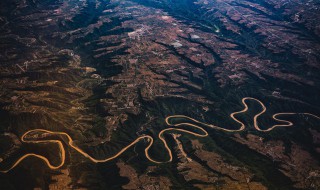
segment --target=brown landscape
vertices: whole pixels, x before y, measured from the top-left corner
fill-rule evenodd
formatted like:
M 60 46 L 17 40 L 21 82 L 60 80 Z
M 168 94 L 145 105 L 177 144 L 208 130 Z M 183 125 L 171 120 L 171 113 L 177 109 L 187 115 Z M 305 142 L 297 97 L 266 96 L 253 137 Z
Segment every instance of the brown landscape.
M 315 0 L 178 0 L 3 0 L 0 4 L 0 172 L 0 189 L 138 189 L 153 190 L 157 189 L 270 190 L 320 190 L 320 130 L 319 126 L 320 106 L 320 3 Z

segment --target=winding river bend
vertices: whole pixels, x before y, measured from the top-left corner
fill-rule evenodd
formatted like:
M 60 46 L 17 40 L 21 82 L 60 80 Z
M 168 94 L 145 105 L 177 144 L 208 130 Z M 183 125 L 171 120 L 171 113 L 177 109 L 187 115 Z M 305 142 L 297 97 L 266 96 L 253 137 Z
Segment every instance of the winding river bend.
M 164 129 L 159 132 L 158 137 L 162 142 L 169 155 L 169 160 L 165 161 L 158 161 L 153 159 L 149 154 L 149 150 L 153 144 L 154 140 L 152 136 L 148 135 L 142 135 L 136 139 L 113 156 L 103 159 L 96 159 L 91 156 L 76 145 L 70 135 L 64 132 L 56 132 L 43 129 L 36 129 L 30 130 L 24 133 L 21 137 L 21 141 L 24 143 L 32 143 L 36 144 L 41 143 L 56 143 L 59 147 L 60 153 L 60 164 L 54 166 L 49 160 L 49 159 L 41 155 L 33 153 L 29 153 L 25 154 L 18 159 L 12 166 L 4 170 L 0 170 L 1 173 L 6 173 L 13 169 L 21 162 L 28 157 L 35 157 L 40 159 L 44 161 L 50 169 L 58 169 L 64 165 L 66 156 L 66 151 L 61 140 L 43 140 L 28 138 L 28 135 L 35 133 L 40 133 L 44 135 L 54 135 L 63 136 L 67 137 L 68 141 L 68 145 L 82 155 L 90 160 L 95 163 L 107 162 L 116 158 L 133 146 L 142 140 L 147 140 L 148 144 L 144 151 L 147 158 L 150 161 L 157 164 L 171 162 L 173 158 L 171 150 L 162 134 L 167 132 L 174 131 L 185 133 L 193 135 L 197 137 L 207 137 L 208 133 L 205 129 L 199 126 L 200 125 L 210 128 L 221 130 L 227 132 L 236 132 L 243 131 L 246 127 L 246 125 L 235 117 L 238 114 L 247 112 L 249 108 L 246 102 L 250 100 L 258 102 L 262 108 L 262 110 L 254 116 L 254 128 L 261 132 L 267 132 L 272 130 L 278 127 L 288 127 L 293 126 L 293 122 L 277 118 L 283 115 L 295 115 L 299 114 L 306 115 L 313 117 L 320 120 L 319 116 L 309 113 L 301 113 L 289 112 L 277 113 L 272 116 L 274 120 L 279 122 L 283 124 L 274 125 L 267 129 L 261 129 L 258 124 L 258 119 L 262 114 L 266 112 L 267 108 L 260 100 L 250 97 L 246 97 L 242 99 L 242 103 L 245 107 L 240 111 L 234 112 L 229 115 L 235 121 L 240 124 L 240 128 L 234 130 L 228 129 L 199 121 L 193 118 L 183 115 L 174 115 L 166 117 L 165 120 L 166 124 L 171 127 Z M 190 120 L 197 124 L 185 122 L 174 124 L 169 121 L 175 118 L 179 119 L 180 118 Z M 184 129 L 176 128 L 180 126 L 188 126 L 200 130 L 199 133 Z

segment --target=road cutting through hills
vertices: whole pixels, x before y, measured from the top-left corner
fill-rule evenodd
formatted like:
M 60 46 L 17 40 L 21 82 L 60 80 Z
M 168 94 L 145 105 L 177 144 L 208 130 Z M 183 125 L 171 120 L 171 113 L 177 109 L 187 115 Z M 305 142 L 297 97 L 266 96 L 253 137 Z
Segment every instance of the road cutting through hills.
M 296 113 L 292 112 L 282 113 L 276 113 L 271 117 L 276 121 L 284 123 L 282 124 L 278 124 L 271 127 L 267 129 L 261 129 L 258 124 L 258 117 L 264 113 L 265 113 L 267 109 L 263 103 L 259 100 L 251 97 L 246 97 L 242 99 L 242 103 L 244 106 L 243 110 L 231 113 L 230 117 L 239 124 L 241 125 L 239 129 L 232 130 L 199 121 L 193 118 L 183 115 L 176 115 L 168 116 L 165 120 L 167 125 L 172 127 L 164 129 L 159 132 L 158 137 L 162 142 L 169 155 L 169 160 L 165 161 L 159 161 L 155 160 L 149 155 L 149 151 L 154 142 L 153 136 L 147 135 L 142 135 L 136 139 L 113 156 L 103 159 L 96 159 L 91 156 L 83 150 L 74 144 L 72 137 L 68 134 L 64 132 L 56 132 L 43 129 L 36 129 L 30 130 L 25 133 L 21 136 L 21 141 L 24 143 L 42 144 L 47 143 L 54 143 L 58 145 L 60 150 L 60 162 L 58 165 L 54 165 L 44 156 L 38 154 L 32 153 L 28 153 L 19 158 L 12 166 L 4 170 L 0 170 L 3 174 L 8 172 L 14 168 L 21 162 L 25 159 L 29 157 L 35 157 L 40 159 L 44 161 L 50 169 L 58 169 L 62 167 L 65 163 L 66 155 L 66 151 L 64 146 L 61 140 L 40 140 L 27 138 L 29 134 L 34 134 L 41 133 L 44 135 L 54 135 L 67 137 L 67 145 L 76 151 L 93 162 L 98 163 L 107 162 L 114 159 L 118 157 L 127 150 L 142 140 L 147 140 L 148 144 L 144 150 L 146 158 L 150 161 L 157 164 L 165 163 L 170 162 L 173 160 L 172 152 L 165 139 L 163 134 L 170 131 L 175 131 L 189 134 L 193 135 L 197 137 L 207 137 L 208 133 L 205 129 L 199 126 L 200 125 L 211 128 L 228 132 L 237 132 L 242 131 L 246 128 L 245 124 L 237 119 L 234 115 L 247 112 L 248 109 L 247 100 L 252 100 L 258 102 L 262 108 L 260 112 L 254 116 L 254 128 L 259 131 L 263 132 L 267 132 L 272 130 L 278 127 L 288 127 L 293 126 L 292 122 L 278 118 L 278 116 L 287 115 L 294 115 L 301 114 L 311 116 L 316 118 L 320 120 L 320 117 L 310 113 Z M 186 119 L 190 120 L 196 124 L 186 122 L 178 123 L 174 124 L 169 121 L 176 118 L 177 119 Z M 198 133 L 184 129 L 178 128 L 177 127 L 181 126 L 188 126 L 202 131 Z

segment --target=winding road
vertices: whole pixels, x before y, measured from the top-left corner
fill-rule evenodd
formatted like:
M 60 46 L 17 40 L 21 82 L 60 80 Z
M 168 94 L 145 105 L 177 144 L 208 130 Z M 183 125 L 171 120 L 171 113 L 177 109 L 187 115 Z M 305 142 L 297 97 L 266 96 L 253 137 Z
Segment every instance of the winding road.
M 258 124 L 258 117 L 265 113 L 267 109 L 263 103 L 259 100 L 251 97 L 246 97 L 242 99 L 242 103 L 244 106 L 243 110 L 231 113 L 230 116 L 232 119 L 241 125 L 239 129 L 232 130 L 210 124 L 205 123 L 184 115 L 176 115 L 168 116 L 165 120 L 167 125 L 172 127 L 164 129 L 159 132 L 158 137 L 162 142 L 169 155 L 169 160 L 163 162 L 152 159 L 149 154 L 149 150 L 153 144 L 154 140 L 150 135 L 145 135 L 141 136 L 136 139 L 113 156 L 103 159 L 96 159 L 91 156 L 80 148 L 74 144 L 74 142 L 70 135 L 64 132 L 56 132 L 43 129 L 36 129 L 30 130 L 25 133 L 21 136 L 21 141 L 24 143 L 32 143 L 36 144 L 43 143 L 54 143 L 58 145 L 60 150 L 60 164 L 54 165 L 45 157 L 41 155 L 33 153 L 29 153 L 24 155 L 14 162 L 12 166 L 4 170 L 0 170 L 3 174 L 8 172 L 14 168 L 27 157 L 35 157 L 40 159 L 44 161 L 50 169 L 57 169 L 63 166 L 65 162 L 66 155 L 66 151 L 63 145 L 62 140 L 39 140 L 28 137 L 28 135 L 35 133 L 41 133 L 44 135 L 52 135 L 65 136 L 68 140 L 67 142 L 70 147 L 87 158 L 93 162 L 97 163 L 106 162 L 114 159 L 120 156 L 124 152 L 142 140 L 147 140 L 148 144 L 144 151 L 147 158 L 150 161 L 157 164 L 171 162 L 173 158 L 171 150 L 168 145 L 163 135 L 166 132 L 172 131 L 176 131 L 193 135 L 197 137 L 207 137 L 208 133 L 205 129 L 199 126 L 200 125 L 207 127 L 216 129 L 228 132 L 238 132 L 243 130 L 246 128 L 245 124 L 238 120 L 234 115 L 247 112 L 248 109 L 247 100 L 252 100 L 257 102 L 262 106 L 262 110 L 254 116 L 254 126 L 256 130 L 263 132 L 267 132 L 272 130 L 278 127 L 288 127 L 293 126 L 292 122 L 285 120 L 277 118 L 283 115 L 292 115 L 301 114 L 311 116 L 316 118 L 320 120 L 320 117 L 310 113 L 295 113 L 291 112 L 285 113 L 277 113 L 272 116 L 274 120 L 283 123 L 275 125 L 267 129 L 261 129 Z M 196 124 L 186 122 L 174 124 L 169 121 L 174 118 L 181 119 L 186 119 L 190 120 Z M 189 126 L 196 129 L 200 130 L 199 133 L 190 131 L 185 129 L 176 128 L 180 126 Z

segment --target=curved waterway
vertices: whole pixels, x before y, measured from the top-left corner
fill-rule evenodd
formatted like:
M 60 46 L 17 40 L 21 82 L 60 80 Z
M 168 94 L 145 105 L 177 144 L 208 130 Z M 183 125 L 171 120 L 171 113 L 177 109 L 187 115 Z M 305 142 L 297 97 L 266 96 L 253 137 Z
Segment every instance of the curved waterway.
M 60 152 L 60 164 L 54 166 L 49 160 L 49 159 L 41 155 L 33 153 L 29 153 L 25 154 L 18 159 L 11 167 L 5 170 L 0 170 L 3 174 L 8 172 L 14 168 L 27 157 L 35 157 L 40 159 L 44 161 L 50 169 L 57 169 L 63 166 L 65 162 L 66 155 L 66 151 L 61 140 L 40 140 L 35 137 L 31 138 L 27 138 L 29 134 L 40 133 L 43 135 L 52 135 L 63 136 L 67 137 L 68 141 L 67 142 L 70 147 L 90 160 L 96 163 L 107 162 L 116 158 L 133 146 L 142 140 L 147 140 L 148 144 L 144 151 L 147 158 L 150 161 L 157 164 L 171 162 L 173 158 L 171 150 L 163 136 L 164 132 L 175 131 L 185 133 L 193 135 L 197 137 L 207 137 L 208 133 L 205 129 L 199 126 L 200 125 L 210 128 L 221 130 L 227 132 L 238 132 L 244 130 L 246 127 L 244 123 L 235 118 L 235 115 L 247 112 L 248 109 L 247 100 L 252 100 L 258 102 L 262 108 L 262 110 L 254 116 L 254 128 L 259 131 L 263 132 L 267 132 L 272 130 L 278 127 L 288 127 L 293 126 L 293 122 L 277 118 L 283 115 L 292 115 L 301 114 L 311 116 L 320 120 L 319 116 L 309 113 L 297 113 L 293 112 L 277 113 L 272 116 L 274 120 L 279 122 L 283 124 L 274 125 L 267 129 L 261 129 L 258 124 L 258 117 L 265 113 L 267 109 L 263 103 L 259 100 L 251 97 L 246 97 L 242 99 L 242 103 L 244 106 L 243 110 L 231 113 L 230 116 L 233 120 L 240 124 L 240 128 L 233 130 L 202 122 L 190 117 L 183 115 L 176 115 L 168 116 L 165 120 L 166 124 L 171 127 L 164 129 L 159 132 L 158 137 L 162 142 L 169 155 L 169 160 L 165 161 L 158 161 L 153 159 L 149 154 L 149 150 L 154 143 L 154 139 L 149 135 L 142 135 L 136 139 L 113 156 L 103 159 L 96 159 L 91 156 L 76 145 L 70 135 L 64 132 L 56 132 L 43 129 L 36 129 L 30 130 L 24 133 L 21 137 L 21 141 L 24 143 L 32 143 L 36 144 L 43 143 L 53 143 L 58 144 Z M 195 123 L 194 124 L 186 122 L 183 122 L 174 124 L 169 121 L 172 119 L 187 119 Z M 176 128 L 180 126 L 188 126 L 199 130 L 199 132 L 193 132 L 189 130 L 178 128 Z

